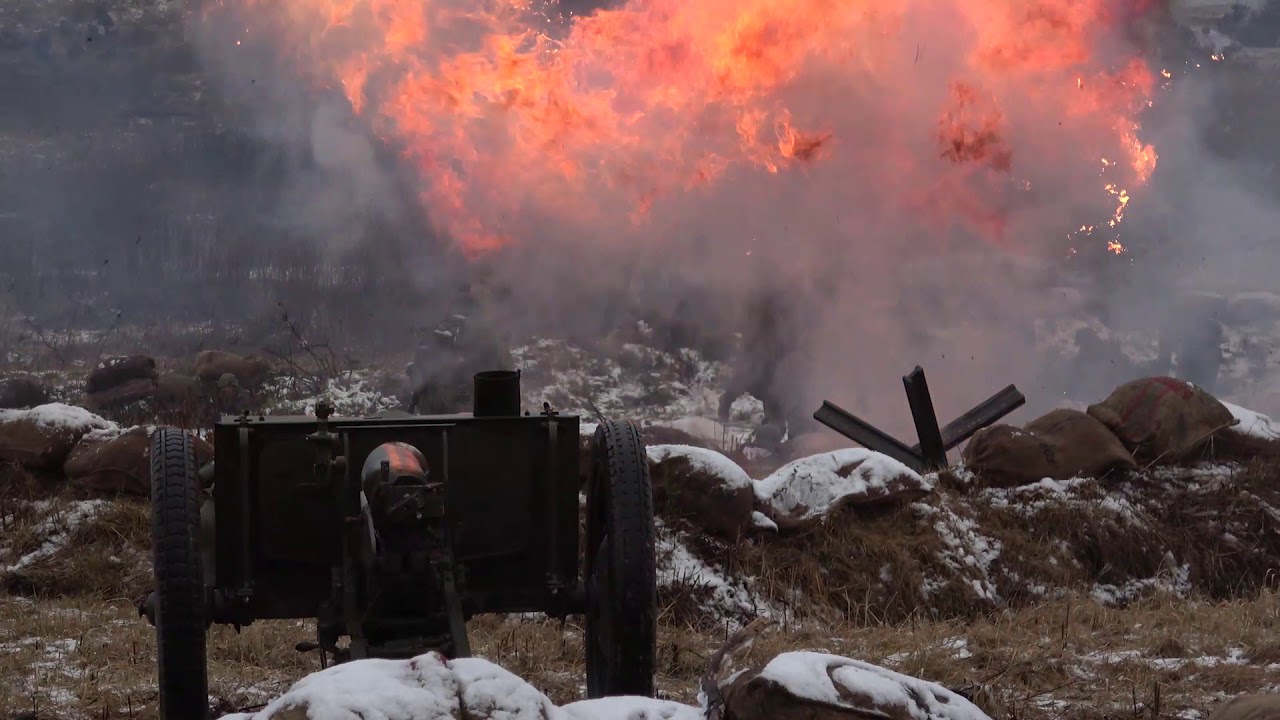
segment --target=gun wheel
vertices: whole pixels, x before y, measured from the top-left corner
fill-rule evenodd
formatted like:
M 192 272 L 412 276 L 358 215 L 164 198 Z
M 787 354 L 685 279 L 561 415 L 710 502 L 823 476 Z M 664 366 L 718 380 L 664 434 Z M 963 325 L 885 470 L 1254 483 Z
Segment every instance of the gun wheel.
M 209 714 L 206 656 L 206 601 L 200 550 L 200 485 L 192 440 L 185 431 L 161 428 L 154 433 L 151 447 L 152 533 L 155 590 L 154 605 L 157 646 L 159 713 L 161 720 L 206 720 Z
M 593 439 L 591 457 L 592 471 L 587 493 L 587 544 L 585 550 L 587 597 L 587 612 L 585 622 L 587 686 L 588 698 L 624 695 L 653 696 L 655 691 L 657 602 L 654 515 L 646 448 L 634 423 L 624 421 L 601 421 Z

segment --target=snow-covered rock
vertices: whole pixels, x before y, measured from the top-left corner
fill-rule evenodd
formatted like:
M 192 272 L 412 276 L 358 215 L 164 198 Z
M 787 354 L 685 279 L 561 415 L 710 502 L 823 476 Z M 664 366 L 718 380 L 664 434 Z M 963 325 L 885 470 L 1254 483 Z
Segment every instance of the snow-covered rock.
M 738 720 L 842 720 L 856 718 L 899 718 L 917 720 L 990 720 L 988 716 L 971 702 L 939 685 L 856 660 L 815 652 L 792 652 L 779 655 L 761 669 L 746 672 L 736 677 L 725 691 L 726 716 Z
M 817 520 L 845 504 L 870 504 L 917 499 L 933 491 L 931 483 L 902 463 L 887 456 L 862 448 L 848 448 L 799 459 L 784 466 L 754 486 L 757 499 L 771 510 L 772 518 L 781 525 Z

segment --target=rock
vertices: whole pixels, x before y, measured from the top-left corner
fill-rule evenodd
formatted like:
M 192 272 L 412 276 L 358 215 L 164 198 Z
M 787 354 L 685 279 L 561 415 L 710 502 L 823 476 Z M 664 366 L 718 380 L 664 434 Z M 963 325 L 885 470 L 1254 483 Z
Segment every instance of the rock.
M 916 472 L 892 458 L 863 448 L 848 448 L 792 461 L 754 485 L 757 500 L 771 519 L 783 530 L 795 529 L 817 522 L 846 505 L 875 506 L 907 503 L 921 498 L 933 492 L 933 487 Z
M 1280 720 L 1280 694 L 1272 693 L 1257 693 L 1237 696 L 1219 705 L 1207 720 Z
M 157 427 L 135 427 L 124 431 L 117 430 L 95 431 L 86 434 L 71 452 L 64 466 L 64 471 L 69 481 L 82 488 L 96 492 L 114 495 L 118 494 L 145 497 L 150 496 L 150 458 L 151 438 Z M 198 468 L 213 458 L 213 447 L 202 439 L 192 436 Z
M 25 409 L 35 407 L 49 402 L 49 394 L 47 389 L 40 383 L 33 378 L 20 376 L 0 379 L 0 409 Z
M 155 381 L 158 376 L 154 359 L 147 356 L 135 355 L 108 359 L 88 375 L 84 387 L 84 392 L 88 395 L 96 395 L 115 388 L 131 381 L 142 380 Z
M 158 387 L 157 380 L 149 378 L 140 378 L 129 380 L 102 391 L 86 395 L 86 404 L 91 410 L 99 411 L 119 408 L 132 403 L 148 399 L 153 397 Z
M 1152 377 L 1129 382 L 1116 389 L 1106 400 L 1088 407 L 1087 413 L 1100 421 L 1116 435 L 1139 463 L 1173 464 L 1190 459 L 1218 432 L 1238 422 L 1229 409 L 1204 390 L 1186 381 L 1168 377 Z
M 686 445 L 654 445 L 648 447 L 655 508 L 661 515 L 684 518 L 697 527 L 728 539 L 734 539 L 749 532 L 753 526 L 754 496 L 752 479 L 732 460 L 715 451 Z
M 43 405 L 27 410 L 0 410 L 0 462 L 14 462 L 32 470 L 51 470 L 61 467 L 80 439 L 89 432 L 95 430 L 115 430 L 116 425 L 81 408 L 56 403 Z
M 991 720 L 988 716 L 970 701 L 939 685 L 856 660 L 813 652 L 792 652 L 779 655 L 763 667 L 747 671 L 735 677 L 723 691 L 725 720 Z
M 207 350 L 197 354 L 195 364 L 195 375 L 201 382 L 216 383 L 223 374 L 232 374 L 243 388 L 257 388 L 266 380 L 270 372 L 270 366 L 262 360 L 252 355 L 242 357 L 228 352 L 213 350 Z
M 1100 477 L 1111 471 L 1136 469 L 1136 463 L 1121 441 L 1101 422 L 1086 413 L 1070 409 L 1055 409 L 1020 429 L 1009 425 L 996 425 L 981 430 L 972 437 L 963 452 L 964 464 L 990 486 L 1011 487 L 1035 483 L 1043 479 L 1064 480 L 1080 477 Z

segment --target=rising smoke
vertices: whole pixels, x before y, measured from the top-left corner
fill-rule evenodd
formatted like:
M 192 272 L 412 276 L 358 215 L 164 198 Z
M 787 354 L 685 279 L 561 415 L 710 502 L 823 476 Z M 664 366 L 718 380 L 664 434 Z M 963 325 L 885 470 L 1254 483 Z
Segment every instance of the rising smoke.
M 330 261 L 370 274 L 369 289 L 409 283 L 421 308 L 410 324 L 445 314 L 446 303 L 469 285 L 481 283 L 502 332 L 595 338 L 639 317 L 700 325 L 712 336 L 750 324 L 750 299 L 761 290 L 777 290 L 799 326 L 780 363 L 784 389 L 812 408 L 824 397 L 904 432 L 906 423 L 898 378 L 918 362 L 928 370 L 940 415 L 951 416 L 1011 381 L 1025 389 L 1034 412 L 1058 401 L 1063 379 L 1045 374 L 1044 323 L 1093 315 L 1122 330 L 1178 332 L 1174 298 L 1188 286 L 1213 293 L 1266 287 L 1274 264 L 1276 199 L 1252 188 L 1250 164 L 1209 148 L 1205 138 L 1224 113 L 1214 75 L 1179 67 L 1166 90 L 1152 35 L 1135 32 L 1134 17 L 1170 35 L 1171 23 L 1153 3 L 919 1 L 871 4 L 826 2 L 634 2 L 597 15 L 507 4 L 476 10 L 468 3 L 225 0 L 209 4 L 185 23 L 207 91 L 225 103 L 237 131 L 274 158 L 268 182 L 255 174 L 253 205 L 274 234 L 254 236 L 258 250 L 295 238 Z M 1117 230 L 1106 226 L 1119 204 L 1108 183 L 1130 199 Z M 1160 155 L 1151 178 L 1144 178 L 1145 144 Z M 1209 49 L 1182 44 L 1187 56 L 1208 63 Z M 541 44 L 516 32 L 533 28 L 553 38 Z

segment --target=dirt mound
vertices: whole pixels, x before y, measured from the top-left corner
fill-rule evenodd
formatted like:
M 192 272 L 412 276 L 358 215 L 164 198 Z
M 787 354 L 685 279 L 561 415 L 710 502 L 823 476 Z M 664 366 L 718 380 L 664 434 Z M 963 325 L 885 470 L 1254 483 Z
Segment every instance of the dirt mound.
M 995 609 L 1029 606 L 1063 594 L 1082 593 L 1117 607 L 1158 594 L 1219 600 L 1247 597 L 1280 584 L 1273 572 L 1280 559 L 1280 463 L 1256 462 L 1250 465 L 1204 464 L 1188 468 L 1166 467 L 1120 479 L 1047 480 L 1017 488 L 940 488 L 910 504 L 871 506 L 845 503 L 821 521 L 781 535 L 765 534 L 731 542 L 665 525 L 660 549 L 664 565 L 663 597 L 687 622 L 745 621 L 757 615 L 901 621 L 923 610 L 935 618 L 968 620 Z

